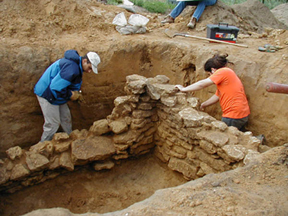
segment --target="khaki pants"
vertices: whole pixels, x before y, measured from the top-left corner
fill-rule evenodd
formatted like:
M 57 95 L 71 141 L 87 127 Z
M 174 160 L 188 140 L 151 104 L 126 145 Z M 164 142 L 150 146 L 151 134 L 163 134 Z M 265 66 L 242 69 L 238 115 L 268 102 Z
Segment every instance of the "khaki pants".
M 53 136 L 57 131 L 60 125 L 61 125 L 62 129 L 69 135 L 72 131 L 72 124 L 70 111 L 68 106 L 67 103 L 66 103 L 62 105 L 54 105 L 50 104 L 47 100 L 41 97 L 37 96 L 44 118 L 43 133 L 41 137 L 41 142 L 45 141 L 46 140 L 52 140 Z

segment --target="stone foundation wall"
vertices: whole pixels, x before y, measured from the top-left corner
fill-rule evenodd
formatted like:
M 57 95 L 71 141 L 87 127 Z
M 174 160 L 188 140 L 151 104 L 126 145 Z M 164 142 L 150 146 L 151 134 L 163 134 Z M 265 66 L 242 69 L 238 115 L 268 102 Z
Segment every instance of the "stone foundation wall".
M 138 75 L 126 76 L 125 91 L 127 95 L 116 98 L 114 102 L 115 107 L 110 115 L 105 119 L 95 121 L 89 130 L 75 130 L 69 135 L 65 133 L 58 133 L 54 135 L 53 140 L 35 144 L 27 150 L 22 149 L 18 146 L 6 150 L 7 158 L 0 159 L 0 191 L 11 193 L 24 187 L 34 185 L 55 177 L 63 172 L 72 171 L 82 165 L 91 164 L 95 170 L 112 169 L 117 161 L 141 155 L 152 151 L 173 170 L 180 172 L 188 180 L 199 178 L 207 174 L 221 172 L 243 166 L 254 154 L 259 154 L 258 149 L 261 141 L 254 137 L 251 132 L 242 133 L 233 127 L 228 127 L 222 122 L 215 119 L 204 112 L 199 111 L 199 100 L 191 95 L 178 92 L 169 82 L 169 77 L 159 75 L 153 78 L 148 78 Z

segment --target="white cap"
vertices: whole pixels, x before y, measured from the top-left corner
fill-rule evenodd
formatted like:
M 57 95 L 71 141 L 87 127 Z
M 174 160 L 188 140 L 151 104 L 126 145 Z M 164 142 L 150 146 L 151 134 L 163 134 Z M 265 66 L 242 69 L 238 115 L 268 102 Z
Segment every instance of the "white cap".
M 94 52 L 89 52 L 88 51 L 87 56 L 92 65 L 92 69 L 94 73 L 98 74 L 98 72 L 97 67 L 100 62 L 101 62 L 100 58 L 98 54 Z

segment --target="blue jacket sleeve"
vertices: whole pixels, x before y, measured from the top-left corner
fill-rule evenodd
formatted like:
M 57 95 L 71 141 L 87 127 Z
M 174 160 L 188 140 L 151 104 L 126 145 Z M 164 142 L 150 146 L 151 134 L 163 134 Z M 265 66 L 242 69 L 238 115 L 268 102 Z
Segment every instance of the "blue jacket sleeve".
M 82 78 L 80 81 L 79 77 L 81 77 L 78 66 L 77 64 L 70 61 L 69 62 L 65 61 L 61 62 L 60 61 L 61 68 L 60 72 L 56 75 L 54 79 L 51 81 L 50 88 L 51 91 L 56 100 L 65 100 L 65 101 L 69 100 L 72 94 L 71 91 L 78 90 L 80 89 L 82 81 Z

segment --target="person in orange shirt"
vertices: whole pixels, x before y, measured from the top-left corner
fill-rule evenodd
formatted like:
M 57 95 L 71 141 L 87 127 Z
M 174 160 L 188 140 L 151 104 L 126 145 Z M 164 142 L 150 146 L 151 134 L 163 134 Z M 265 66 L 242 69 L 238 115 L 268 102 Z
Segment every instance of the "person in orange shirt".
M 250 110 L 244 89 L 243 85 L 241 81 L 233 70 L 227 67 L 228 59 L 227 60 L 228 54 L 222 55 L 216 54 L 211 58 L 207 60 L 204 66 L 205 71 L 207 71 L 211 75 L 207 78 L 199 81 L 186 87 L 179 85 L 174 86 L 182 92 L 187 92 L 196 91 L 205 88 L 214 84 L 217 86 L 216 93 L 210 98 L 206 101 L 201 104 L 200 108 L 202 111 L 206 107 L 214 104 L 220 101 L 220 105 L 222 110 L 222 121 L 226 123 L 229 126 L 233 126 L 237 128 L 241 131 L 245 131 L 245 126 L 247 125 L 250 112 Z

